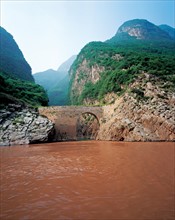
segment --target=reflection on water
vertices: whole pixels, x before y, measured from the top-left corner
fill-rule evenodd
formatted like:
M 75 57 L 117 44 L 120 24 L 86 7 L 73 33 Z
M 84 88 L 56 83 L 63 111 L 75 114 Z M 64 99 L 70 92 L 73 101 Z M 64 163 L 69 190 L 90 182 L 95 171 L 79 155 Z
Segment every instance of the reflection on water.
M 67 142 L 36 145 L 32 145 L 28 147 L 17 146 L 13 147 L 0 147 L 1 161 L 1 220 L 35 219 L 39 220 L 52 219 L 79 219 L 84 220 L 88 219 L 111 220 L 109 219 L 141 220 L 150 219 L 148 220 L 174 219 L 175 215 L 174 208 L 175 203 L 174 198 L 174 157 L 175 143 L 128 143 L 106 142 L 89 141 L 87 142 Z

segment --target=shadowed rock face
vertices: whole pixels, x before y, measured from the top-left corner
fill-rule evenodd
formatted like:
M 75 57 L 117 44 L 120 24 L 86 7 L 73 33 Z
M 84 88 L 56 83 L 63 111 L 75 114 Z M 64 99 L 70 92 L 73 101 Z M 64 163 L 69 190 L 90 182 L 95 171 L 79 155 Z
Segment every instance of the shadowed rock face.
M 80 140 L 85 140 L 87 139 L 92 140 L 96 139 L 97 133 L 98 135 L 99 127 L 99 122 L 97 118 L 93 115 L 89 113 L 84 113 L 86 114 L 82 114 L 77 121 L 77 139 Z
M 12 104 L 7 107 L 7 109 L 0 110 L 0 146 L 6 146 L 24 144 L 36 143 L 49 141 L 52 136 L 54 132 L 54 128 L 53 123 L 46 118 L 47 117 L 40 116 L 38 112 L 36 110 L 24 107 L 17 105 Z

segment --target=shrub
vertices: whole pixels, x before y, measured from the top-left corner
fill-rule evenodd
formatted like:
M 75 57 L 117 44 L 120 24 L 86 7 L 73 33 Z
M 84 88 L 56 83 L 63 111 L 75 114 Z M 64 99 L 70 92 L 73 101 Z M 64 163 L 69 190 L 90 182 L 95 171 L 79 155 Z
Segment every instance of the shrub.
M 7 74 L 0 72 L 0 83 L 1 105 L 10 103 L 14 103 L 13 100 L 15 100 L 15 104 L 17 102 L 22 103 L 20 102 L 25 103 L 34 107 L 42 105 L 47 106 L 48 104 L 48 98 L 44 89 L 40 86 L 34 83 L 27 81 L 20 80 L 10 76 Z

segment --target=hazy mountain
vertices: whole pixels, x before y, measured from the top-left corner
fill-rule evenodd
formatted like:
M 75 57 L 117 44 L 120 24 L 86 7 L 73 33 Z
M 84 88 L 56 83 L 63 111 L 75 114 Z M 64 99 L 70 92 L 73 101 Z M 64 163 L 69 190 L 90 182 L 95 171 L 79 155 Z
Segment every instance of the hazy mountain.
M 43 72 L 36 73 L 33 75 L 35 80 L 38 84 L 43 86 L 46 90 L 49 98 L 49 105 L 65 105 L 67 104 L 68 96 L 68 91 L 69 81 L 68 72 L 72 64 L 76 58 L 75 54 L 74 56 L 71 57 L 66 61 L 62 64 L 60 66 L 57 71 L 50 69 Z
M 69 81 L 69 76 L 68 74 L 60 81 L 58 81 L 58 83 L 48 91 L 49 101 L 49 105 L 54 106 L 58 106 L 56 105 L 63 106 L 68 104 L 68 97 Z
M 51 69 L 48 69 L 48 70 L 41 72 L 36 73 L 33 75 L 36 83 L 42 86 L 47 90 L 48 90 L 56 85 L 58 81 L 60 81 L 66 76 L 67 72 L 59 72 L 55 70 Z
M 146 20 L 142 19 L 136 19 L 128 21 L 127 21 L 119 27 L 118 31 L 117 31 L 116 35 L 107 41 L 109 43 L 113 43 L 117 42 L 121 40 L 144 40 L 159 41 L 163 41 L 172 40 L 171 36 L 166 31 L 152 23 Z
M 67 60 L 60 65 L 57 71 L 60 72 L 68 72 L 71 66 L 75 59 L 76 59 L 77 55 L 74 55 L 72 56 Z
M 172 39 L 175 39 L 175 28 L 173 28 L 170 26 L 163 24 L 164 25 L 160 25 L 159 28 L 160 28 L 164 31 L 167 32 Z
M 0 27 L 0 71 L 4 72 L 23 80 L 31 81 L 33 82 L 34 81 L 33 77 L 31 73 L 31 68 L 30 66 L 25 59 L 23 55 L 23 54 L 19 48 L 12 35 L 5 30 L 4 28 Z

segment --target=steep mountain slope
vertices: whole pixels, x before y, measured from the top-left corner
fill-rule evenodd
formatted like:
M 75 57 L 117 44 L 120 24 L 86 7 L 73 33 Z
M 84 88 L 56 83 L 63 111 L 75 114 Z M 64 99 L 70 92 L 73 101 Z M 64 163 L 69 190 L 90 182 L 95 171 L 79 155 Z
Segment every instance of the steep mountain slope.
M 174 101 L 175 93 L 175 43 L 167 33 L 149 22 L 141 20 L 140 25 L 142 26 L 137 26 L 139 20 L 136 20 L 133 25 L 133 21 L 127 22 L 119 28 L 116 36 L 111 40 L 104 42 L 92 42 L 86 45 L 80 52 L 70 70 L 70 86 L 69 93 L 70 103 L 74 105 L 107 105 L 104 108 L 105 113 L 100 122 L 100 131 L 97 139 L 110 140 L 142 141 L 153 140 L 175 140 L 175 122 L 174 118 L 175 112 Z M 131 23 L 131 28 L 128 27 Z
M 70 68 L 70 67 L 76 58 L 75 54 L 74 56 L 71 57 L 66 61 L 62 64 L 60 66 L 57 71 L 51 69 L 46 71 L 34 74 L 34 76 L 36 83 L 37 83 L 45 88 L 47 92 L 49 99 L 49 105 L 66 105 L 68 102 L 68 90 L 69 82 L 68 71 Z
M 20 79 L 29 81 L 34 82 L 33 76 L 32 76 L 31 72 L 31 68 L 30 66 L 25 59 L 22 53 L 14 39 L 12 35 L 5 30 L 4 28 L 0 27 L 0 71 L 3 72 L 7 73 Z
M 6 108 L 7 105 L 10 104 L 29 105 L 33 107 L 37 107 L 43 105 L 48 105 L 48 98 L 44 90 L 41 86 L 35 84 L 33 77 L 31 74 L 31 68 L 25 59 L 22 53 L 17 44 L 13 38 L 11 34 L 10 34 L 4 29 L 0 26 L 0 47 L 1 45 L 0 52 L 0 108 Z
M 159 28 L 160 28 L 164 31 L 167 32 L 172 39 L 175 39 L 175 28 L 173 28 L 167 25 L 160 25 Z
M 0 27 L 0 146 L 6 146 L 18 144 L 25 144 L 43 142 L 47 142 L 52 135 L 54 131 L 54 124 L 45 117 L 39 115 L 37 108 L 42 105 L 47 106 L 48 104 L 48 98 L 46 93 L 44 89 L 40 86 L 34 83 L 33 75 L 32 77 L 31 72 L 31 68 L 24 58 L 24 57 L 18 46 L 11 35 L 4 29 Z
M 69 83 L 69 79 L 68 72 L 65 77 L 62 80 L 58 81 L 58 83 L 48 91 L 49 101 L 49 105 L 54 106 L 58 106 L 56 105 L 63 106 L 68 104 L 68 93 Z
M 74 55 L 72 56 L 67 60 L 60 65 L 57 71 L 60 72 L 68 72 L 71 66 L 75 59 L 76 59 L 77 55 Z
M 40 86 L 32 82 L 21 80 L 10 75 L 0 72 L 0 108 L 3 108 L 7 106 L 5 105 L 11 104 L 30 105 L 31 107 L 46 106 L 48 105 L 48 98 L 44 89 Z
M 70 75 L 71 79 L 70 84 L 70 100 L 71 104 L 110 104 L 112 100 L 108 99 L 109 94 L 115 93 L 118 96 L 123 94 L 127 89 L 129 84 L 136 80 L 143 71 L 170 82 L 174 82 L 175 60 L 174 51 L 174 44 L 170 42 L 161 43 L 157 42 L 147 42 L 139 41 L 138 43 L 132 42 L 120 42 L 115 46 L 110 44 L 99 42 L 92 42 L 85 46 L 79 54 L 70 71 Z

